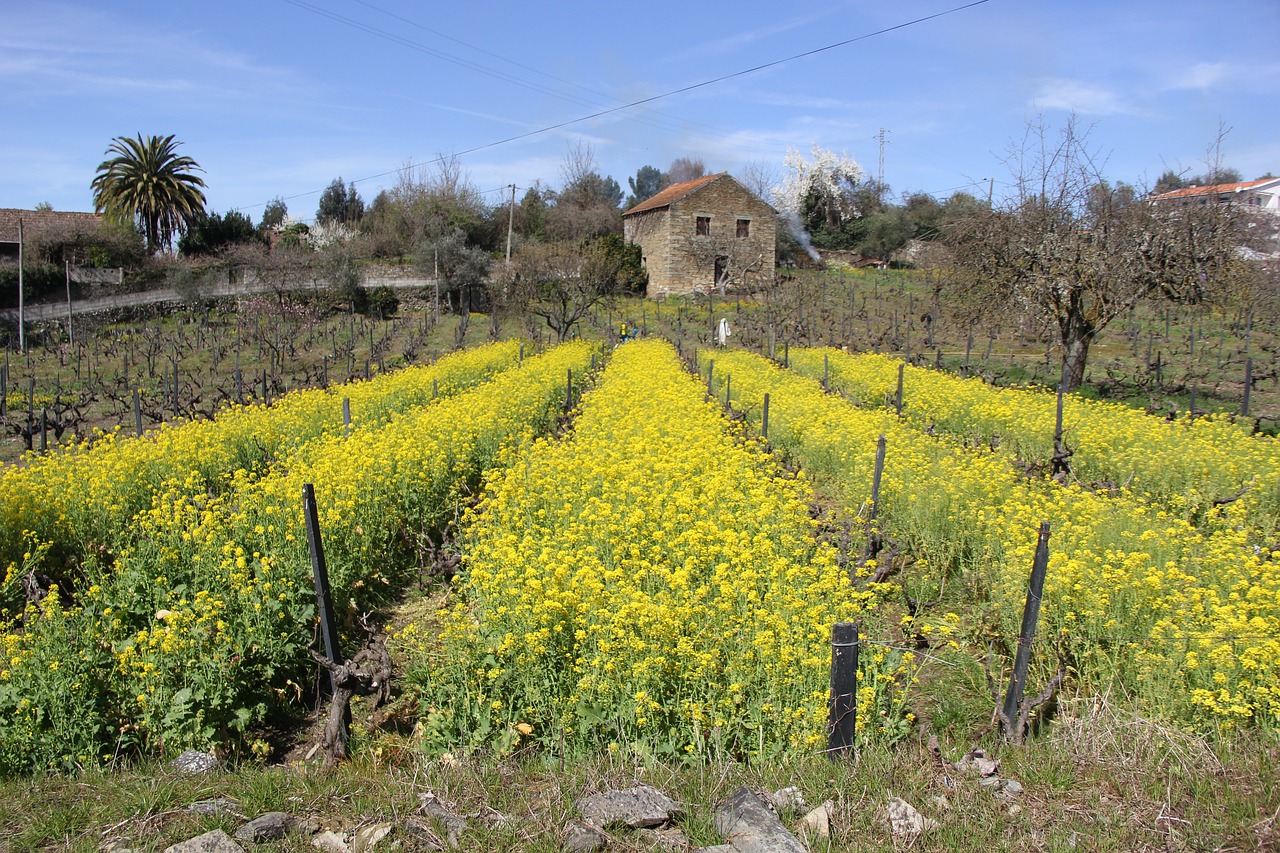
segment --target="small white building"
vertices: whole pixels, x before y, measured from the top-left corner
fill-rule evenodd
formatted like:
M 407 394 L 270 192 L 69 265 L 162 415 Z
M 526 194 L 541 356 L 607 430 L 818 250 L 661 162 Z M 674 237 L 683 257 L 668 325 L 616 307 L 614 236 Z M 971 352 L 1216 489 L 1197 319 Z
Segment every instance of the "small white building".
M 1258 180 L 1183 188 L 1149 197 L 1151 201 L 1167 204 L 1187 205 L 1217 203 L 1230 203 L 1244 206 L 1251 210 L 1263 211 L 1280 216 L 1280 178 L 1264 178 Z

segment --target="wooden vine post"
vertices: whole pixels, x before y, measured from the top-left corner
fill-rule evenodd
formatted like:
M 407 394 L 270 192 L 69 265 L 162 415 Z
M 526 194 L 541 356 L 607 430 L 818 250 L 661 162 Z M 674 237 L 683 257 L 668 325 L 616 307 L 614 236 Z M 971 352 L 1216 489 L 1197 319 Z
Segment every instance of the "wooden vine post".
M 1060 670 L 1050 682 L 1045 692 L 1040 696 L 1028 701 L 1023 697 L 1034 637 L 1038 621 L 1048 560 L 1048 541 L 1050 533 L 1050 524 L 1046 521 L 1040 524 L 1037 544 L 1029 583 L 1013 670 L 1003 705 L 998 712 L 1005 739 L 1015 743 L 1024 742 L 1030 712 L 1048 700 L 1061 682 L 1064 673 Z
M 1064 386 L 1065 380 L 1059 382 L 1056 399 L 1055 429 L 1053 439 L 1053 452 L 1051 462 L 1051 475 L 1056 479 L 1064 478 L 1070 474 L 1070 458 L 1073 452 L 1065 446 L 1063 439 Z
M 1250 402 L 1252 382 L 1253 366 L 1253 359 L 1250 357 L 1246 359 L 1243 390 L 1242 411 L 1242 415 L 1246 417 L 1250 415 Z
M 313 484 L 303 484 L 303 505 L 310 558 L 312 564 L 321 633 L 327 660 L 339 665 L 342 661 L 327 568 L 319 526 L 318 513 Z M 331 672 L 331 685 L 336 691 L 337 685 L 333 681 Z
M 903 401 L 903 392 L 904 378 L 905 362 L 899 364 L 898 369 L 895 404 L 895 409 L 896 415 L 900 417 L 902 413 Z
M 847 754 L 853 748 L 856 732 L 856 706 L 857 672 L 860 651 L 859 628 L 856 623 L 842 622 L 833 624 L 831 638 L 832 651 L 830 677 L 829 717 L 827 728 L 827 755 L 833 761 Z
M 361 626 L 368 635 L 367 641 L 354 658 L 347 660 L 341 654 L 332 598 L 323 550 L 313 484 L 303 485 L 304 515 L 318 605 L 318 613 L 325 652 L 322 656 L 312 648 L 311 655 L 329 674 L 332 693 L 321 745 L 326 751 L 326 764 L 332 764 L 346 757 L 351 718 L 350 701 L 354 694 L 372 695 L 375 709 L 390 698 L 391 661 L 383 641 L 365 621 L 361 620 Z

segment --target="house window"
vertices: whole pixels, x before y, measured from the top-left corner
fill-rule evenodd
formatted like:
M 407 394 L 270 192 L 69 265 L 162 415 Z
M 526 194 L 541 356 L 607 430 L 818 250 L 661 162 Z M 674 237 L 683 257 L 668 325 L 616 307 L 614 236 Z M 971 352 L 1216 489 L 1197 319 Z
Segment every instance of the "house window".
M 750 219 L 737 219 L 736 228 L 736 234 L 738 238 L 748 238 L 750 235 Z
M 710 232 L 710 228 L 711 216 L 698 216 L 696 219 L 696 236 L 709 236 Z

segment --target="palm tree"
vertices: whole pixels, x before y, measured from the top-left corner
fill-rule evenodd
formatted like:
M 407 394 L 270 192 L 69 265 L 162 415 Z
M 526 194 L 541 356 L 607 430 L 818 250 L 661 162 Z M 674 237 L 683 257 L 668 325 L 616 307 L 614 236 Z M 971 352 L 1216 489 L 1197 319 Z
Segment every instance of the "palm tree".
M 192 158 L 176 154 L 174 135 L 144 137 L 140 133 L 136 138 L 116 137 L 105 153 L 113 156 L 100 164 L 92 184 L 96 212 L 135 222 L 144 235 L 149 253 L 154 253 L 170 245 L 174 236 L 185 232 L 192 219 L 204 209 L 206 200 L 202 189 L 206 183 L 192 171 L 203 171 Z

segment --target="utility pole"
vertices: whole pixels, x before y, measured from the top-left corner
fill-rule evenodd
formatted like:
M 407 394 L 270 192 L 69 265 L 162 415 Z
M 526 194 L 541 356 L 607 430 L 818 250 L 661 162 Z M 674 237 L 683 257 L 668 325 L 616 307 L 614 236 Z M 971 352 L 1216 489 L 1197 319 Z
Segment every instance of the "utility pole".
M 69 268 L 70 264 L 69 259 L 64 259 L 65 274 L 66 280 L 67 312 L 68 320 L 68 333 L 70 346 L 74 348 L 75 344 L 74 340 L 73 323 L 72 306 Z
M 987 203 L 989 208 L 991 207 L 992 203 L 993 192 L 994 178 L 990 177 L 985 179 L 989 183 Z
M 18 241 L 19 245 L 18 260 L 18 319 L 20 352 L 25 353 L 25 315 L 23 261 L 24 244 L 23 227 L 23 219 L 18 217 Z
M 892 132 L 884 128 L 880 128 L 878 136 L 879 146 L 878 172 L 877 185 L 877 196 L 878 200 L 883 201 L 884 182 L 884 150 L 886 142 L 885 133 Z
M 439 281 L 438 254 L 438 244 L 434 251 L 434 273 L 435 293 L 434 316 L 434 321 L 437 325 L 439 321 L 440 294 Z
M 509 214 L 509 221 L 506 248 L 506 262 L 508 266 L 510 265 L 514 216 L 514 211 L 516 188 L 514 183 L 510 185 L 511 193 L 511 198 Z

